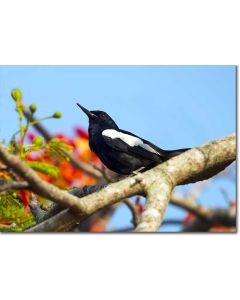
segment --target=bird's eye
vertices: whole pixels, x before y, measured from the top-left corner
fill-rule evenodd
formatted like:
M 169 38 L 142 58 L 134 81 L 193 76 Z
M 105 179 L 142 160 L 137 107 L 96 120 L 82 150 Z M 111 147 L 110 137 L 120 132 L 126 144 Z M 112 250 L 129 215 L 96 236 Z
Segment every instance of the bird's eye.
M 102 118 L 105 118 L 105 115 L 104 114 L 100 114 L 101 119 Z

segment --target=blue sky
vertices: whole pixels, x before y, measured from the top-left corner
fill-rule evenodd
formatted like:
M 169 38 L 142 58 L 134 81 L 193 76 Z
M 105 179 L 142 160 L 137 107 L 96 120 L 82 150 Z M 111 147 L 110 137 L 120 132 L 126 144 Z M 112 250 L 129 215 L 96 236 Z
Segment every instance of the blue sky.
M 45 126 L 52 132 L 64 132 L 71 135 L 76 125 L 88 126 L 86 117 L 77 107 L 75 103 L 78 102 L 91 110 L 104 110 L 116 121 L 120 128 L 130 131 L 156 144 L 164 149 L 174 149 L 195 146 L 226 135 L 236 131 L 236 66 L 231 66 L 0 66 L 0 139 L 8 139 L 17 128 L 17 119 L 10 93 L 13 88 L 21 88 L 24 100 L 27 104 L 36 103 L 39 110 L 38 116 L 50 115 L 55 111 L 61 111 L 63 115 L 62 119 L 45 121 Z M 235 182 L 221 178 L 204 191 L 200 198 L 204 204 L 225 206 L 220 187 L 224 187 L 231 198 L 235 198 Z M 129 226 L 130 214 L 127 208 L 122 205 L 113 218 L 108 229 L 116 228 L 120 225 Z M 183 217 L 184 211 L 171 207 L 167 210 L 166 217 Z M 177 188 L 179 192 L 186 192 L 191 186 Z M 178 228 L 166 226 L 163 230 L 175 230 Z

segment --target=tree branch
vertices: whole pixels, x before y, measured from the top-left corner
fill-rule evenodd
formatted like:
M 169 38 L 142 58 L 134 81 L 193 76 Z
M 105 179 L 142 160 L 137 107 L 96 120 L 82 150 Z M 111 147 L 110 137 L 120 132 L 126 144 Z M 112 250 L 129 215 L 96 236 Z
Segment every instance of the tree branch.
M 223 226 L 229 226 L 233 227 L 236 226 L 236 207 L 222 208 L 210 208 L 204 207 L 193 201 L 191 199 L 185 198 L 174 193 L 171 197 L 171 203 L 188 211 L 195 215 L 198 218 L 196 218 L 188 224 L 186 224 L 183 230 L 184 232 L 193 231 L 206 231 L 210 228 L 215 224 L 220 224 Z
M 66 153 L 69 157 L 70 161 L 73 166 L 89 175 L 94 177 L 98 179 L 102 177 L 102 174 L 96 169 L 91 165 L 82 161 L 79 160 L 73 153 L 66 151 Z M 49 133 L 41 123 L 36 123 L 33 125 L 35 128 L 45 139 L 47 141 L 51 140 L 53 138 L 50 133 Z M 23 113 L 26 118 L 32 122 L 36 120 L 32 115 L 27 109 L 23 109 Z
M 211 218 L 211 210 L 200 205 L 196 202 L 191 199 L 182 197 L 183 196 L 178 195 L 175 193 L 174 192 L 171 196 L 171 204 L 173 204 L 186 210 L 194 214 L 198 217 L 203 219 L 208 220 Z
M 157 179 L 148 187 L 147 192 L 147 199 L 145 207 L 142 216 L 141 220 L 136 228 L 136 232 L 152 232 L 157 231 L 159 227 L 162 222 L 165 211 L 170 199 L 172 190 L 174 186 L 171 180 L 169 180 L 168 175 L 163 172 L 162 173 L 161 179 Z
M 175 157 L 151 170 L 148 172 L 154 174 L 160 170 L 161 177 L 156 177 L 154 184 L 150 185 L 148 189 L 146 205 L 142 217 L 142 219 L 136 229 L 139 232 L 146 232 L 157 231 L 162 221 L 165 210 L 170 200 L 172 190 L 177 184 L 192 183 L 201 180 L 207 179 L 221 171 L 235 159 L 236 155 L 236 143 L 234 134 L 226 137 L 209 143 L 186 152 L 179 156 Z
M 0 158 L 4 163 L 10 167 L 25 180 L 29 183 L 30 190 L 40 195 L 69 207 L 76 215 L 74 222 L 82 222 L 81 221 L 102 208 L 119 202 L 121 199 L 135 195 L 147 195 L 147 199 L 142 218 L 136 229 L 138 232 L 147 231 L 157 231 L 162 221 L 165 210 L 170 200 L 172 189 L 177 185 L 206 179 L 221 171 L 235 159 L 236 155 L 236 148 L 235 135 L 230 135 L 186 152 L 167 161 L 144 173 L 129 177 L 115 183 L 110 184 L 99 191 L 80 199 L 47 183 L 38 177 L 36 173 L 22 162 L 19 158 L 14 155 L 10 154 L 0 145 Z M 68 212 L 69 220 L 72 214 Z M 59 213 L 64 215 L 64 212 Z
M 228 208 L 221 208 L 209 209 L 209 215 L 207 220 L 205 220 L 201 218 L 197 218 L 193 220 L 184 226 L 183 231 L 184 232 L 204 232 L 208 231 L 212 226 L 222 225 L 221 226 L 236 228 L 236 209 L 235 207 L 232 207 Z
M 0 192 L 8 190 L 20 190 L 27 189 L 29 186 L 28 182 L 24 181 L 6 181 L 8 182 L 3 182 L 0 186 Z
M 132 214 L 132 222 L 135 228 L 138 225 L 139 221 L 139 216 L 137 204 L 136 206 L 134 203 L 132 203 L 130 199 L 124 199 L 123 201 L 127 206 L 130 210 Z

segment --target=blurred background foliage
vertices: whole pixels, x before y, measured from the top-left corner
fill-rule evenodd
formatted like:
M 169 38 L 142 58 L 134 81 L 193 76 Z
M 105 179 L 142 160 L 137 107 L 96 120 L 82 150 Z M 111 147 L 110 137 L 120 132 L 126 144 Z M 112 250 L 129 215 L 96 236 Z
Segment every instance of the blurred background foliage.
M 87 163 L 95 164 L 97 166 L 100 162 L 96 155 L 90 151 L 88 143 L 88 134 L 86 130 L 80 127 L 76 127 L 74 131 L 74 137 L 70 138 L 63 133 L 56 133 L 50 141 L 46 142 L 44 138 L 37 133 L 32 127 L 38 123 L 50 118 L 61 118 L 61 112 L 56 112 L 51 116 L 35 120 L 31 123 L 29 119 L 25 120 L 23 111 L 27 109 L 22 100 L 22 92 L 18 89 L 12 90 L 12 97 L 15 101 L 16 105 L 16 110 L 19 121 L 19 130 L 14 134 L 9 142 L 4 144 L 8 151 L 17 155 L 29 166 L 36 171 L 39 177 L 52 184 L 62 189 L 68 189 L 75 186 L 95 185 L 96 179 L 86 174 L 82 171 L 75 167 L 70 163 L 67 151 L 71 151 L 78 159 Z M 35 223 L 35 219 L 30 210 L 29 205 L 31 198 L 31 194 L 28 190 L 12 191 L 1 191 L 0 198 L 0 231 L 22 231 Z M 2 184 L 7 181 L 16 179 L 16 175 L 0 163 L 0 179 Z M 35 195 L 43 208 L 49 209 L 48 205 L 49 201 L 37 195 Z M 28 108 L 32 115 L 37 111 L 37 106 L 31 103 Z

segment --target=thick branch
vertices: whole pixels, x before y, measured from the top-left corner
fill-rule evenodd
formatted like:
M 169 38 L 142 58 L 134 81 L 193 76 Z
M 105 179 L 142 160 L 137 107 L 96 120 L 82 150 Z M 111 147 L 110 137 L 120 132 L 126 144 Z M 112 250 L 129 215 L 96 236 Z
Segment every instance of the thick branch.
M 168 176 L 162 172 L 161 179 L 156 179 L 154 183 L 150 185 L 147 189 L 147 199 L 145 207 L 142 216 L 141 220 L 136 229 L 137 232 L 153 232 L 157 230 L 162 222 L 165 211 L 170 199 L 173 186 L 171 180 L 169 180 Z
M 57 202 L 66 206 L 77 212 L 82 215 L 89 215 L 93 213 L 99 209 L 105 206 L 113 204 L 117 202 L 121 199 L 136 194 L 141 193 L 142 187 L 138 181 L 136 180 L 136 176 L 112 184 L 106 187 L 102 190 L 98 192 L 80 199 L 70 194 L 65 191 L 62 191 L 56 187 L 48 183 L 43 180 L 30 168 L 22 161 L 16 156 L 9 153 L 0 145 L 0 158 L 4 163 L 12 168 L 12 169 L 29 183 L 29 189 L 34 192 L 41 196 Z
M 39 232 L 62 232 L 69 231 L 78 223 L 82 220 L 79 216 L 75 215 L 68 210 L 70 209 L 66 209 L 46 220 L 32 227 L 25 231 L 26 232 L 30 233 Z
M 231 135 L 221 139 L 214 141 L 202 146 L 188 151 L 179 156 L 175 157 L 151 170 L 148 172 L 150 176 L 156 176 L 154 184 L 149 186 L 147 196 L 147 202 L 142 217 L 142 219 L 136 229 L 137 232 L 157 231 L 162 221 L 165 210 L 170 200 L 172 190 L 176 185 L 186 183 L 196 182 L 196 180 L 200 180 L 207 179 L 221 171 L 235 159 L 236 155 L 236 145 L 235 136 Z M 161 175 L 161 178 L 156 174 Z
M 138 195 L 147 194 L 148 197 L 146 206 L 144 210 L 142 219 L 137 227 L 137 231 L 157 231 L 162 221 L 164 213 L 170 199 L 171 191 L 176 185 L 195 181 L 200 173 L 200 180 L 204 180 L 204 173 L 208 179 L 209 173 L 218 172 L 235 159 L 236 155 L 235 135 L 231 135 L 186 152 L 144 173 L 133 176 L 111 184 L 99 191 L 79 199 L 73 195 L 69 195 L 66 191 L 62 191 L 39 178 L 34 171 L 27 166 L 17 157 L 8 153 L 0 144 L 0 159 L 28 182 L 31 190 L 40 195 L 69 207 L 77 213 L 79 218 L 75 218 L 79 221 L 83 219 L 104 207 L 118 202 L 122 199 L 134 195 Z

